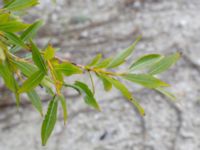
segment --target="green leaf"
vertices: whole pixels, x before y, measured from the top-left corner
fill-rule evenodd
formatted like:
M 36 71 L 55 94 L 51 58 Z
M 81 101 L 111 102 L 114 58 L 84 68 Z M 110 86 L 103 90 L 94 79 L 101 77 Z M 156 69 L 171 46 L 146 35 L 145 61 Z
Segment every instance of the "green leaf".
M 130 56 L 134 50 L 136 45 L 139 41 L 141 38 L 142 37 L 138 37 L 134 43 L 128 48 L 124 50 L 114 57 L 112 61 L 109 63 L 108 68 L 113 68 L 118 66 L 124 62 L 128 56 Z
M 27 92 L 27 97 L 28 95 L 29 99 L 34 107 L 37 109 L 35 110 L 39 110 L 38 111 L 41 115 L 42 116 L 43 116 L 43 112 L 41 99 L 40 98 L 36 92 L 35 90 L 31 90 L 30 92 Z
M 36 21 L 36 22 L 29 26 L 29 28 L 28 28 L 22 33 L 21 38 L 23 41 L 29 40 L 33 38 L 36 33 L 42 25 L 42 21 Z
M 12 11 L 17 11 L 29 8 L 34 6 L 38 4 L 39 3 L 38 0 L 12 0 L 11 2 L 7 4 L 4 8 L 5 8 Z
M 65 123 L 66 123 L 68 117 L 67 108 L 67 104 L 64 96 L 63 95 L 59 95 L 61 96 L 58 96 L 59 101 L 60 100 L 63 111 L 64 124 Z
M 6 37 L 6 39 L 7 37 L 9 41 L 13 44 L 20 47 L 27 48 L 27 47 L 23 41 L 16 35 L 14 33 L 4 32 L 4 34 Z
M 18 32 L 23 30 L 29 26 L 28 24 L 25 24 L 21 22 L 15 21 L 8 21 L 10 22 L 2 23 L 0 21 L 0 31 L 9 32 Z
M 69 76 L 75 74 L 81 74 L 82 72 L 82 70 L 78 67 L 70 63 L 66 62 L 61 64 L 55 65 L 55 70 L 59 72 L 62 72 L 64 75 Z
M 95 98 L 94 97 L 93 93 L 92 92 L 86 84 L 82 82 L 78 81 L 76 81 L 74 85 L 78 87 L 82 92 L 85 96 L 84 95 L 84 99 L 86 103 L 87 104 L 92 107 L 100 111 L 101 110 Z
M 140 114 L 140 115 L 144 116 L 145 115 L 145 111 L 144 110 L 137 101 L 133 98 L 131 93 L 126 87 L 126 86 L 119 81 L 113 78 L 103 75 L 100 76 L 102 76 L 106 79 L 113 84 L 113 86 L 121 92 L 124 96 L 125 97 L 132 103 L 134 104 L 134 105 L 137 109 Z
M 18 91 L 18 87 L 19 88 L 17 83 L 14 77 L 14 75 L 10 67 L 8 62 L 6 61 L 1 63 L 0 64 L 0 74 L 2 77 L 4 81 L 4 83 L 8 88 L 9 89 L 13 92 L 14 92 L 16 99 L 16 103 L 18 107 L 20 102 L 20 97 L 17 91 Z
M 156 88 L 157 91 L 162 94 L 174 101 L 176 100 L 176 96 L 171 93 L 168 91 L 162 88 Z
M 131 98 L 132 100 L 132 95 L 130 91 L 126 88 L 124 84 L 123 84 L 119 81 L 113 78 L 103 75 L 102 74 L 103 77 L 111 83 L 112 83 L 114 87 L 120 91 L 121 91 L 121 92 L 124 96 L 125 97 L 130 100 Z
M 107 80 L 107 79 L 100 75 L 97 76 L 102 80 L 104 87 L 105 92 L 106 91 L 110 91 L 112 88 L 112 83 Z
M 86 66 L 93 66 L 97 64 L 101 59 L 102 58 L 102 54 L 99 54 L 95 56 L 95 58 Z
M 17 67 L 26 77 L 30 77 L 33 73 L 34 72 L 38 71 L 38 68 L 34 65 L 27 62 L 19 61 L 13 61 L 13 62 Z
M 23 85 L 19 88 L 18 93 L 28 92 L 32 90 L 41 83 L 41 82 L 45 75 L 44 72 L 39 70 L 39 71 L 36 72 L 31 75 L 23 84 Z
M 39 50 L 35 44 L 31 41 L 32 55 L 33 60 L 38 67 L 39 68 L 41 68 L 39 69 L 45 73 L 47 73 L 47 70 L 45 62 L 42 56 L 41 55 Z
M 22 33 L 20 37 L 22 40 L 22 41 L 26 41 L 32 39 L 36 33 L 42 25 L 42 21 L 37 21 L 31 25 Z M 12 52 L 16 52 L 20 50 L 20 47 L 18 46 L 13 47 L 10 51 Z
M 64 83 L 63 85 L 66 87 L 67 87 L 71 88 L 77 91 L 79 95 L 80 93 L 81 95 L 81 93 L 80 89 L 75 86 L 71 84 Z
M 6 14 L 0 14 L 0 17 L 1 23 L 5 23 L 9 21 L 10 15 L 9 13 L 4 13 Z
M 148 88 L 155 88 L 164 86 L 168 86 L 170 85 L 150 75 L 146 74 L 126 74 L 122 76 L 124 77 L 123 78 L 130 81 L 141 85 Z
M 104 60 L 100 62 L 93 66 L 96 68 L 106 68 L 108 65 L 112 60 L 112 58 L 106 58 L 108 59 L 104 59 Z
M 167 56 L 163 58 L 158 62 L 155 64 L 150 68 L 149 73 L 152 75 L 161 73 L 165 71 L 170 68 L 173 64 L 175 64 L 180 57 L 180 53 L 177 52 L 177 53 Z
M 136 101 L 133 97 L 130 101 L 135 107 L 137 109 L 141 116 L 145 116 L 145 111 L 143 107 L 137 102 L 137 99 Z
M 55 51 L 53 47 L 49 44 L 47 48 L 45 49 L 44 53 L 44 57 L 46 60 L 50 60 L 50 59 L 54 58 L 55 54 Z
M 38 68 L 34 65 L 27 62 L 19 61 L 13 61 L 13 62 L 17 67 L 23 74 L 24 75 L 27 77 L 29 77 L 33 74 L 31 73 L 38 71 Z M 41 85 L 45 87 L 49 87 L 47 88 L 51 87 L 51 79 L 49 79 L 46 75 L 41 82 Z
M 4 84 L 12 91 L 14 92 L 15 91 L 15 87 L 13 83 L 14 83 L 14 79 L 15 80 L 13 75 L 11 71 L 10 70 L 9 66 L 7 62 L 4 62 L 0 63 L 0 74 L 4 80 Z
M 157 62 L 162 58 L 162 56 L 158 54 L 147 54 L 149 55 L 145 55 L 141 57 L 133 63 L 130 67 L 130 69 L 131 71 L 143 69 L 151 66 Z
M 55 125 L 57 118 L 58 100 L 57 102 L 56 96 L 54 96 L 54 97 L 49 104 L 47 113 L 46 113 L 42 126 L 41 133 L 42 145 L 45 146 L 55 126 Z

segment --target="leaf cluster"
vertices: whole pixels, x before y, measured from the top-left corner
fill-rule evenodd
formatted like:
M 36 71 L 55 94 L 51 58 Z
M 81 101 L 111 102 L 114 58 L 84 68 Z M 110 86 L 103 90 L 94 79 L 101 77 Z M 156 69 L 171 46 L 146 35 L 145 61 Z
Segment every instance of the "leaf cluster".
M 157 78 L 157 75 L 169 69 L 179 59 L 180 55 L 179 53 L 170 54 L 166 56 L 157 54 L 150 54 L 142 56 L 133 62 L 125 72 L 115 72 L 119 66 L 124 64 L 134 51 L 137 44 L 141 38 L 139 36 L 131 46 L 119 52 L 116 56 L 108 58 L 102 58 L 102 54 L 99 54 L 91 60 L 88 64 L 84 65 L 77 64 L 68 60 L 63 60 L 57 57 L 55 49 L 49 42 L 46 47 L 40 48 L 37 45 L 33 40 L 40 27 L 42 26 L 42 21 L 36 21 L 30 24 L 26 23 L 19 17 L 19 13 L 39 3 L 38 0 L 7 0 L 4 5 L 0 10 L 0 75 L 3 80 L 6 87 L 13 92 L 16 98 L 16 103 L 18 107 L 20 104 L 20 94 L 27 94 L 30 101 L 37 111 L 43 116 L 43 111 L 42 102 L 36 88 L 42 88 L 46 90 L 46 93 L 52 97 L 49 103 L 47 112 L 45 114 L 41 131 L 42 144 L 45 145 L 52 132 L 56 122 L 57 118 L 58 105 L 62 105 L 64 122 L 67 122 L 67 105 L 65 97 L 61 92 L 67 88 L 73 88 L 79 93 L 83 95 L 83 98 L 86 104 L 100 112 L 101 109 L 95 97 L 95 85 L 93 79 L 94 75 L 102 81 L 105 91 L 110 91 L 113 87 L 120 91 L 125 98 L 133 104 L 141 115 L 145 115 L 145 111 L 135 98 L 131 92 L 122 81 L 123 79 L 150 89 L 155 90 L 173 99 L 176 98 L 163 88 L 170 86 L 167 83 Z M 76 81 L 73 83 L 67 83 L 64 79 L 77 74 L 88 73 L 92 84 L 92 89 L 85 83 L 81 81 Z M 23 51 L 26 55 L 18 57 L 19 51 Z

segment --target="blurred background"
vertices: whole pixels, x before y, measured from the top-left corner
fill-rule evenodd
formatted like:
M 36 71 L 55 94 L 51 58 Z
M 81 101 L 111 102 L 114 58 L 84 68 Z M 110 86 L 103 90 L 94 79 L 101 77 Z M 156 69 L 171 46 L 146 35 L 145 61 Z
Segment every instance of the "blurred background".
M 141 42 L 137 45 L 136 50 L 131 58 L 121 69 L 128 67 L 134 58 L 149 53 L 156 53 L 169 54 L 176 51 L 180 51 L 183 55 L 181 59 L 175 66 L 165 73 L 161 74 L 160 78 L 172 85 L 169 90 L 177 95 L 177 101 L 173 102 L 159 94 L 153 91 L 141 88 L 131 84 L 128 85 L 134 95 L 146 110 L 146 116 L 142 117 L 136 112 L 135 108 L 126 101 L 118 91 L 114 90 L 110 93 L 105 93 L 99 80 L 95 79 L 96 87 L 96 96 L 102 108 L 102 112 L 97 112 L 87 107 L 84 103 L 81 97 L 77 96 L 71 91 L 65 91 L 68 107 L 69 118 L 66 126 L 64 126 L 62 118 L 62 111 L 59 112 L 59 119 L 54 131 L 46 147 L 41 147 L 40 132 L 40 127 L 42 122 L 42 118 L 28 102 L 23 98 L 22 105 L 18 110 L 16 107 L 11 93 L 6 90 L 1 83 L 0 122 L 0 150 L 199 150 L 200 148 L 200 46 L 200 0 L 57 0 L 56 5 L 50 0 L 41 0 L 41 4 L 35 8 L 31 9 L 25 19 L 28 23 L 38 19 L 43 19 L 45 24 L 39 32 L 37 38 L 37 42 L 41 47 L 45 45 L 50 41 L 55 47 L 60 48 L 57 55 L 63 58 L 69 59 L 82 64 L 86 64 L 98 53 L 102 53 L 104 57 L 113 56 L 121 50 L 129 46 L 139 34 L 143 36 Z M 48 98 L 42 93 L 44 105 L 47 106 Z M 81 77 L 68 78 L 69 82 Z M 83 81 L 89 82 L 86 77 L 83 77 Z

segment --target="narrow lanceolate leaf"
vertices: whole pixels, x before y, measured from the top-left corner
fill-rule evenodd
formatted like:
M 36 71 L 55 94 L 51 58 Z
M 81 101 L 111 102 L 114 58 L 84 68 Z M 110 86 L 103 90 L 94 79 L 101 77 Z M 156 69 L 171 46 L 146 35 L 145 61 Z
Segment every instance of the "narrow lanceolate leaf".
M 47 72 L 47 70 L 45 62 L 39 50 L 36 45 L 32 42 L 31 43 L 32 56 L 34 63 L 39 67 L 37 68 L 41 68 L 39 69 L 45 73 Z
M 77 86 L 84 95 L 84 99 L 86 103 L 87 104 L 92 107 L 100 111 L 100 108 L 95 98 L 94 97 L 94 96 L 92 92 L 86 84 L 82 82 L 78 81 L 76 81 L 74 85 Z
M 166 86 L 168 86 L 170 85 L 150 75 L 146 74 L 126 74 L 122 76 L 124 77 L 123 78 L 130 81 L 141 85 L 147 88 L 154 88 Z
M 37 5 L 39 3 L 38 0 L 12 0 L 11 2 L 7 4 L 4 8 L 5 8 L 12 11 L 17 11 L 29 8 L 30 7 Z
M 37 21 L 31 25 L 22 33 L 20 37 L 24 42 L 33 38 L 36 34 L 39 29 L 42 25 L 42 21 Z M 12 52 L 16 52 L 20 50 L 20 47 L 18 46 L 13 47 L 10 51 Z
M 133 63 L 130 67 L 130 71 L 138 70 L 150 67 L 151 66 L 157 62 L 162 58 L 162 56 L 158 54 L 147 54 L 149 55 L 145 55 L 140 58 Z
M 25 24 L 21 22 L 15 21 L 8 21 L 10 22 L 2 23 L 0 21 L 0 31 L 7 32 L 17 32 L 22 31 L 30 25 L 26 24 Z
M 66 62 L 61 64 L 55 65 L 55 70 L 59 72 L 62 72 L 64 75 L 69 76 L 75 74 L 81 74 L 82 72 L 82 70 L 78 67 L 70 63 Z
M 32 91 L 27 92 L 27 95 L 32 104 L 41 115 L 42 116 L 43 116 L 43 112 L 41 99 L 40 98 L 36 92 L 35 90 L 30 90 Z
M 66 87 L 67 87 L 71 88 L 77 91 L 79 95 L 80 93 L 81 95 L 81 92 L 79 88 L 78 87 L 71 84 L 64 83 L 63 85 Z
M 102 58 L 102 54 L 99 54 L 95 56 L 95 58 L 86 66 L 93 66 L 97 64 L 101 59 Z
M 123 84 L 119 81 L 113 78 L 103 75 L 101 76 L 103 77 L 111 83 L 112 83 L 114 87 L 120 91 L 124 96 L 125 97 L 130 100 L 131 98 L 132 100 L 132 95 L 130 91 L 126 88 L 124 84 Z
M 112 60 L 112 58 L 106 58 L 108 59 L 104 59 L 104 60 L 100 62 L 93 66 L 96 68 L 106 68 L 108 65 Z
M 32 39 L 42 25 L 42 21 L 36 21 L 36 22 L 29 26 L 21 35 L 21 39 L 24 41 Z
M 42 126 L 41 133 L 42 145 L 45 146 L 55 126 L 55 125 L 57 118 L 57 114 L 58 102 L 56 97 L 54 95 L 54 97 L 49 104 L 47 113 L 46 113 Z
M 44 53 L 44 57 L 46 60 L 50 60 L 50 59 L 54 58 L 55 52 L 54 48 L 49 44 L 45 50 Z
M 105 92 L 106 91 L 110 91 L 112 88 L 112 83 L 107 80 L 107 79 L 100 75 L 97 76 L 102 80 L 104 87 Z
M 158 62 L 151 67 L 149 71 L 150 74 L 155 75 L 153 74 L 158 74 L 163 72 L 170 68 L 173 64 L 175 64 L 180 57 L 180 53 L 177 52 L 177 53 L 167 56 L 163 58 Z
M 63 95 L 59 95 L 61 96 L 58 96 L 59 101 L 60 100 L 63 111 L 64 124 L 65 123 L 66 123 L 68 117 L 67 108 L 67 104 L 64 96 Z
M 19 88 L 18 93 L 28 92 L 32 90 L 41 83 L 41 82 L 45 75 L 44 72 L 39 70 L 39 71 L 36 72 L 31 75 L 23 84 L 23 85 Z
M 174 101 L 176 100 L 176 96 L 168 91 L 162 88 L 156 88 L 157 91 L 162 94 Z
M 15 87 L 13 83 L 14 83 L 14 78 L 12 72 L 10 70 L 9 66 L 7 62 L 3 62 L 1 63 L 0 64 L 0 76 L 3 78 L 4 82 L 4 83 L 10 90 L 14 92 L 15 91 Z
M 113 58 L 113 60 L 109 63 L 108 68 L 113 68 L 118 66 L 124 62 L 128 56 L 130 56 L 134 50 L 136 45 L 139 41 L 141 38 L 142 37 L 138 37 L 134 43 L 128 48 L 124 50 L 117 55 L 115 55 L 117 56 Z
M 27 62 L 20 61 L 16 61 L 14 60 L 13 62 L 17 67 L 26 77 L 30 77 L 33 73 L 34 72 L 38 71 L 38 68 L 34 65 Z
M 6 32 L 3 34 L 7 37 L 5 38 L 8 38 L 9 42 L 16 46 L 18 46 L 23 48 L 27 48 L 27 47 L 23 41 L 16 35 L 13 33 Z
M 33 72 L 39 71 L 38 70 L 38 68 L 34 65 L 27 62 L 21 61 L 15 61 L 15 60 L 11 63 L 14 63 L 19 70 L 21 71 L 24 76 L 29 77 L 33 74 Z M 41 85 L 45 87 L 49 87 L 48 88 L 52 86 L 51 82 L 52 83 L 51 79 L 46 76 L 45 76 L 41 82 Z
M 4 83 L 8 88 L 9 89 L 13 92 L 14 92 L 16 99 L 16 103 L 18 107 L 20 102 L 20 97 L 17 91 L 18 91 L 18 87 L 19 88 L 17 83 L 14 77 L 13 73 L 10 68 L 8 62 L 2 62 L 4 63 L 0 63 L 0 76 L 3 78 L 4 82 Z
M 125 97 L 132 103 L 134 104 L 134 105 L 137 109 L 140 114 L 140 115 L 144 116 L 145 115 L 145 111 L 144 110 L 137 101 L 133 98 L 131 93 L 126 87 L 126 86 L 119 81 L 113 78 L 107 76 L 101 75 L 108 80 L 108 81 L 112 83 L 114 87 L 120 91 L 124 96 Z

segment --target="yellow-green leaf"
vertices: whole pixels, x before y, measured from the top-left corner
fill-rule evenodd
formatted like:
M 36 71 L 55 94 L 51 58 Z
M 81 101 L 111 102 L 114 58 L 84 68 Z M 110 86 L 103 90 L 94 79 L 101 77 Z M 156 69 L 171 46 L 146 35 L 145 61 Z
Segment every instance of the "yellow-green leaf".
M 47 73 L 47 68 L 44 60 L 40 52 L 40 51 L 35 44 L 31 41 L 31 45 L 32 55 L 33 60 L 38 67 L 39 68 L 41 68 L 39 69 L 45 73 Z
M 168 86 L 170 85 L 166 83 L 148 74 L 127 74 L 123 75 L 123 78 L 130 81 L 141 85 L 148 88 L 154 88 L 166 86 Z
M 7 4 L 4 8 L 5 8 L 12 11 L 17 11 L 29 8 L 30 7 L 32 7 L 38 4 L 40 2 L 37 0 L 12 0 L 11 2 Z
M 20 88 L 19 87 L 18 93 L 28 92 L 32 90 L 41 83 L 41 82 L 45 75 L 43 71 L 39 70 L 40 71 L 37 71 L 30 76 L 23 84 Z
M 153 74 L 158 74 L 163 72 L 170 68 L 173 64 L 175 64 L 180 57 L 180 53 L 177 52 L 177 53 L 167 56 L 163 58 L 158 62 L 156 63 L 150 68 L 149 73 L 150 74 L 155 75 Z
M 137 60 L 130 66 L 130 70 L 132 71 L 146 68 L 151 66 L 157 62 L 162 58 L 162 56 L 158 54 L 147 54 L 149 55 L 145 55 L 141 57 Z
M 4 80 L 4 84 L 12 91 L 14 92 L 15 91 L 15 87 L 13 83 L 14 83 L 14 78 L 12 72 L 11 72 L 8 64 L 5 60 L 5 62 L 0 63 L 0 74 Z
M 63 111 L 64 124 L 65 123 L 66 123 L 68 117 L 67 108 L 67 104 L 64 96 L 63 95 L 59 95 L 61 96 L 58 96 L 59 101 L 60 100 Z
M 50 59 L 54 58 L 55 52 L 54 48 L 49 44 L 45 50 L 44 53 L 44 57 L 46 60 L 50 60 Z
M 42 21 L 36 21 L 36 22 L 29 26 L 21 35 L 21 39 L 24 41 L 32 39 L 36 33 L 42 25 Z
M 131 98 L 132 100 L 132 95 L 130 91 L 126 88 L 124 84 L 123 84 L 119 81 L 113 78 L 103 75 L 102 74 L 103 77 L 111 83 L 112 83 L 114 87 L 120 91 L 124 96 L 125 97 L 130 100 Z
M 124 96 L 125 97 L 132 103 L 134 104 L 134 105 L 137 109 L 140 114 L 140 115 L 144 116 L 145 115 L 145 111 L 144 110 L 140 105 L 133 97 L 131 93 L 126 87 L 124 84 L 117 80 L 113 78 L 103 75 L 102 75 L 103 77 L 113 84 L 113 86 L 121 92 Z
M 102 54 L 97 54 L 95 57 L 87 66 L 93 66 L 97 64 L 101 59 L 102 58 Z
M 100 75 L 97 76 L 102 80 L 104 87 L 105 92 L 106 91 L 110 91 L 112 88 L 112 83 L 107 80 L 107 79 Z
M 176 96 L 168 91 L 162 88 L 156 88 L 157 91 L 162 94 L 174 101 L 176 100 Z
M 100 62 L 93 66 L 96 68 L 106 68 L 108 65 L 112 60 L 112 58 L 106 58 L 108 59 L 104 59 L 104 60 Z
M 29 26 L 28 24 L 25 24 L 21 22 L 15 21 L 8 21 L 10 22 L 2 23 L 0 21 L 0 31 L 9 32 L 18 32 L 23 30 Z
M 64 62 L 66 63 L 58 64 L 54 66 L 56 71 L 61 72 L 65 75 L 68 76 L 75 74 L 81 74 L 82 72 L 82 70 L 78 67 L 70 63 L 66 62 Z
M 23 41 L 16 35 L 14 33 L 4 32 L 4 34 L 6 37 L 7 39 L 8 37 L 9 42 L 15 45 L 16 46 L 18 46 L 23 48 L 27 48 L 27 47 Z
M 118 66 L 124 62 L 128 56 L 130 56 L 134 50 L 136 45 L 139 41 L 141 38 L 142 37 L 138 37 L 134 43 L 128 48 L 122 51 L 114 57 L 110 63 L 109 62 L 108 68 L 113 68 Z
M 27 92 L 27 94 L 29 98 L 29 99 L 34 107 L 37 109 L 35 110 L 39 110 L 38 111 L 41 115 L 42 116 L 43 116 L 43 112 L 41 99 L 40 98 L 36 92 L 35 90 L 30 90 L 32 91 Z
M 17 67 L 26 77 L 30 77 L 33 73 L 34 72 L 38 71 L 38 68 L 34 65 L 27 62 L 20 61 L 16 61 L 14 60 L 13 62 Z
M 92 107 L 100 111 L 101 110 L 99 106 L 99 105 L 94 97 L 93 93 L 92 92 L 86 84 L 82 82 L 78 81 L 76 81 L 74 85 L 78 87 L 77 88 L 81 89 L 80 90 L 84 95 L 84 99 L 86 103 L 87 104 Z
M 10 14 L 8 13 L 4 13 L 6 14 L 0 14 L 0 19 L 1 23 L 9 22 L 8 21 L 10 17 Z
M 16 100 L 16 103 L 18 107 L 20 102 L 20 97 L 17 91 L 18 91 L 18 87 L 19 88 L 17 83 L 14 77 L 14 75 L 10 67 L 8 62 L 6 61 L 1 63 L 0 64 L 0 77 L 1 75 L 4 81 L 4 83 L 8 88 L 9 89 L 13 92 L 14 92 Z
M 54 97 L 50 102 L 48 108 L 48 110 L 45 116 L 42 126 L 41 133 L 42 145 L 45 146 L 55 126 L 55 125 L 57 118 L 57 114 L 58 102 L 56 96 L 54 96 Z
M 22 41 L 26 41 L 32 39 L 41 26 L 42 25 L 42 21 L 37 21 L 31 25 L 22 33 L 20 37 L 22 40 Z M 13 47 L 10 51 L 12 52 L 16 52 L 20 50 L 20 47 L 18 46 Z

